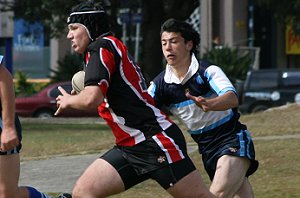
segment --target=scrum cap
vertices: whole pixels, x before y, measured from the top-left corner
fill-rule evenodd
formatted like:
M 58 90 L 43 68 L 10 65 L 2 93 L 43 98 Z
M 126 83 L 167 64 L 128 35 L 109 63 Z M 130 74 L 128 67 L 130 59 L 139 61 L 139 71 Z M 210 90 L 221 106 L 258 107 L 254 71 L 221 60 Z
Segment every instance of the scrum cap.
M 110 31 L 110 29 L 108 17 L 102 6 L 94 4 L 93 2 L 89 1 L 87 1 L 79 4 L 73 7 L 71 13 L 68 18 L 67 23 L 67 24 L 78 23 L 84 26 L 88 34 L 88 35 L 92 41 L 103 34 L 104 34 Z

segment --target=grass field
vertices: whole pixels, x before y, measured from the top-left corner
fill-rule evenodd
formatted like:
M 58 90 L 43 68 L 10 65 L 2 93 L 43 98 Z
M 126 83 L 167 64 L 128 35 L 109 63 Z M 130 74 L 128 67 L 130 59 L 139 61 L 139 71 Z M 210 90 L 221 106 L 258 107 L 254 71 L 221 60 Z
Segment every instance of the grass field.
M 300 197 L 300 121 L 300 105 L 288 105 L 290 106 L 274 109 L 260 113 L 242 116 L 241 121 L 247 125 L 253 136 L 256 150 L 256 156 L 260 163 L 259 170 L 250 178 L 256 198 L 293 198 Z M 106 125 L 102 125 L 98 123 L 80 123 L 79 121 L 74 123 L 53 123 L 37 120 L 26 121 L 28 120 L 22 120 L 23 130 L 23 143 L 22 156 L 21 160 L 29 160 L 39 158 L 46 158 L 58 155 L 67 155 L 91 153 L 99 152 L 99 150 L 110 148 L 114 142 L 114 138 Z M 130 197 L 136 198 L 141 197 L 145 198 L 150 197 L 171 197 L 153 181 L 146 181 L 119 195 L 113 196 L 117 198 Z M 200 155 L 196 152 L 192 152 L 191 157 L 199 169 L 205 181 L 209 186 L 209 181 L 204 170 L 203 171 Z M 186 133 L 186 138 L 188 142 L 192 142 L 191 138 Z

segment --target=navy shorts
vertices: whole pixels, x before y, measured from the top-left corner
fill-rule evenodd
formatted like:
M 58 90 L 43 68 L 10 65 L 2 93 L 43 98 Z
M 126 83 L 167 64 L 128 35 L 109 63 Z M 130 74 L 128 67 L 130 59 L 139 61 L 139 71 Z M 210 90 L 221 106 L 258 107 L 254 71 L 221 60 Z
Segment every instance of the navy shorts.
M 135 185 L 144 181 L 148 179 L 153 179 L 159 183 L 165 190 L 172 186 L 178 181 L 196 169 L 193 163 L 187 154 L 186 149 L 186 144 L 183 136 L 180 130 L 174 127 L 170 127 L 174 130 L 170 130 L 168 135 L 173 132 L 172 136 L 177 136 L 173 140 L 178 146 L 181 150 L 183 154 L 183 158 L 170 164 L 165 153 L 156 142 L 153 138 L 148 139 L 132 147 L 116 146 L 104 154 L 101 158 L 105 160 L 113 166 L 117 170 L 121 177 L 126 189 L 128 189 Z
M 8 155 L 18 153 L 20 152 L 22 145 L 21 146 L 22 134 L 22 129 L 20 121 L 17 115 L 15 115 L 15 125 L 18 137 L 20 142 L 19 146 L 15 147 L 13 150 L 7 151 L 4 152 L 0 151 L 0 155 Z M 2 133 L 2 126 L 3 128 L 2 122 L 2 118 L 0 115 L 0 133 Z
M 209 134 L 192 135 L 193 139 L 198 143 L 199 149 L 200 154 L 202 154 L 202 159 L 205 169 L 209 176 L 211 180 L 213 180 L 216 169 L 218 159 L 224 155 L 230 155 L 239 157 L 248 158 L 251 163 L 249 168 L 246 174 L 247 177 L 254 173 L 257 169 L 259 164 L 257 160 L 255 160 L 255 151 L 252 139 L 250 134 L 245 125 L 238 122 L 234 130 L 227 130 L 229 131 L 224 130 L 218 133 Z

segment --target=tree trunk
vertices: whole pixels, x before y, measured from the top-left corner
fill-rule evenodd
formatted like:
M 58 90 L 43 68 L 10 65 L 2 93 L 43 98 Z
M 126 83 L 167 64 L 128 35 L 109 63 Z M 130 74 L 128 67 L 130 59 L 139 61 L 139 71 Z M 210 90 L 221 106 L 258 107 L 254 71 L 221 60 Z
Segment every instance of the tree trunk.
M 184 20 L 188 18 L 193 11 L 198 5 L 198 0 L 143 0 L 143 11 L 142 34 L 143 39 L 142 44 L 142 49 L 140 65 L 142 69 L 144 75 L 148 83 L 157 75 L 162 71 L 164 67 L 162 49 L 161 51 L 160 32 L 160 28 L 163 22 L 167 19 L 172 17 L 180 20 Z
M 141 60 L 140 64 L 142 68 L 143 73 L 148 83 L 159 73 L 162 71 L 162 55 L 160 39 L 160 27 L 164 19 L 164 8 L 162 0 L 144 0 L 143 3 L 143 11 L 142 34 L 143 39 L 142 43 L 142 47 Z

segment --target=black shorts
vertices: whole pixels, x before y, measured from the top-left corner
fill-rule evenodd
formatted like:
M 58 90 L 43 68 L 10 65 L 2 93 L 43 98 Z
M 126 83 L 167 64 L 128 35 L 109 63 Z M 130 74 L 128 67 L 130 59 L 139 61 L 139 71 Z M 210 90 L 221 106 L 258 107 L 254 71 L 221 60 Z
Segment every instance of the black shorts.
M 251 163 L 249 168 L 246 174 L 247 177 L 254 173 L 257 169 L 259 164 L 257 160 L 255 160 L 255 151 L 252 139 L 250 134 L 245 125 L 241 124 L 242 123 L 237 123 L 235 129 L 230 131 L 222 131 L 218 133 L 213 134 L 201 135 L 192 135 L 193 139 L 198 143 L 199 149 L 200 154 L 202 154 L 202 159 L 205 169 L 209 176 L 211 180 L 213 180 L 216 169 L 218 159 L 224 155 L 230 155 L 249 159 Z
M 15 147 L 13 150 L 7 151 L 4 152 L 0 151 L 0 155 L 8 155 L 18 153 L 20 152 L 22 145 L 21 146 L 22 134 L 22 129 L 20 121 L 17 115 L 15 115 L 15 125 L 18 137 L 20 142 L 19 146 Z M 2 132 L 2 126 L 3 128 L 2 122 L 2 118 L 0 115 L 0 135 Z
M 121 177 L 125 186 L 125 189 L 128 189 L 137 184 L 148 179 L 153 179 L 159 183 L 164 189 L 167 189 L 175 184 L 176 182 L 196 169 L 193 163 L 187 154 L 186 149 L 186 144 L 183 136 L 179 129 L 172 127 L 173 130 L 170 130 L 168 135 L 173 131 L 172 138 L 173 142 L 175 142 L 179 149 L 181 149 L 183 158 L 174 162 L 170 163 L 169 156 L 167 156 L 166 152 L 157 144 L 153 137 L 156 137 L 156 135 L 149 139 L 131 147 L 117 146 L 105 153 L 101 158 L 105 160 L 113 166 L 117 170 Z M 180 133 L 176 135 L 178 131 Z

